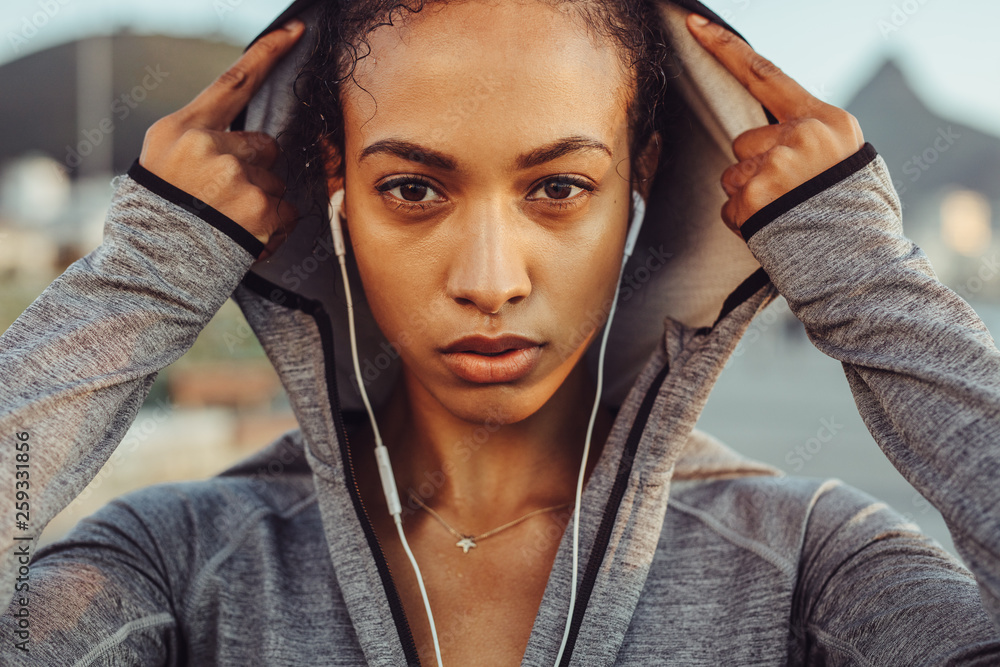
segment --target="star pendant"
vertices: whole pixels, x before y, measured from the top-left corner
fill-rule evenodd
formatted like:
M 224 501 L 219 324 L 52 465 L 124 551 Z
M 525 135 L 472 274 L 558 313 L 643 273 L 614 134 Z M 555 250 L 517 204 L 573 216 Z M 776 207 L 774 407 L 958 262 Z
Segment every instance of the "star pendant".
M 463 548 L 464 553 L 468 553 L 470 548 L 478 546 L 477 545 L 472 537 L 464 537 L 463 539 L 456 543 L 456 546 Z

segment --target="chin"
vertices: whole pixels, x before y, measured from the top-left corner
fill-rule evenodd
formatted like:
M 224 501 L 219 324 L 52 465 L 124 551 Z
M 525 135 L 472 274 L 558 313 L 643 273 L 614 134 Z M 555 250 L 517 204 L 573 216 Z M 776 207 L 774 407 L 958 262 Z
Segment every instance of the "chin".
M 525 420 L 542 408 L 551 396 L 551 393 L 542 391 L 542 387 L 537 385 L 529 387 L 508 385 L 472 389 L 452 389 L 438 399 L 443 406 L 456 417 L 470 423 L 491 426 L 499 426 L 516 423 Z

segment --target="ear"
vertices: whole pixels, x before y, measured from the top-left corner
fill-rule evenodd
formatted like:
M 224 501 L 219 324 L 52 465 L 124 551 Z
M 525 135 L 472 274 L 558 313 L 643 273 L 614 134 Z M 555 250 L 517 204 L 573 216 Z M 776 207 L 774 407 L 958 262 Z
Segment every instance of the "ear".
M 336 173 L 341 170 L 341 155 L 325 136 L 320 142 L 321 150 L 323 157 L 324 168 L 327 179 L 327 190 L 331 194 L 344 187 L 343 178 L 338 177 Z
M 645 200 L 649 199 L 653 181 L 655 177 L 661 151 L 662 140 L 659 131 L 654 131 L 646 145 L 643 149 L 637 162 L 634 187 Z

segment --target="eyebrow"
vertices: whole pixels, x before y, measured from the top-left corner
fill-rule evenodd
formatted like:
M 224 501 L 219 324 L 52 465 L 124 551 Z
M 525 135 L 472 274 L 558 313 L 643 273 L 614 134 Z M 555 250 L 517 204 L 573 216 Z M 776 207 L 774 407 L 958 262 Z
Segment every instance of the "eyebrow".
M 358 163 L 375 154 L 388 154 L 417 163 L 429 165 L 445 171 L 454 171 L 458 168 L 456 160 L 448 155 L 413 142 L 397 139 L 385 139 L 374 142 L 362 150 L 358 159 Z M 606 153 L 609 157 L 613 157 L 613 153 L 609 147 L 601 141 L 583 136 L 572 136 L 559 139 L 520 155 L 513 161 L 517 170 L 524 170 L 556 159 L 570 153 L 580 151 L 597 151 Z

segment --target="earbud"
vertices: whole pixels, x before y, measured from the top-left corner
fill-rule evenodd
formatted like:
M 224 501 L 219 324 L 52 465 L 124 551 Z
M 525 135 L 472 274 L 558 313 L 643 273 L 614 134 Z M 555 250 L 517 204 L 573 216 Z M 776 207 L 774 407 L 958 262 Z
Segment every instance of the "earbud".
M 644 217 L 646 208 L 645 201 L 641 195 L 637 190 L 632 190 L 633 210 L 632 219 L 626 241 L 624 253 L 625 261 L 631 256 L 634 250 Z
M 576 499 L 573 516 L 573 550 L 569 608 L 566 617 L 563 638 L 554 664 L 559 666 L 567 646 L 576 600 L 577 583 L 579 564 L 579 526 L 583 484 L 590 448 L 592 434 L 603 390 L 603 377 L 606 349 L 611 326 L 616 312 L 619 292 L 626 263 L 634 250 L 645 214 L 645 201 L 638 191 L 632 190 L 633 211 L 612 304 L 602 333 L 597 366 L 598 372 L 596 382 L 597 390 L 592 409 L 579 470 L 576 491 Z
M 403 531 L 401 520 L 401 505 L 387 449 L 383 443 L 362 377 L 358 355 L 354 310 L 346 265 L 346 251 L 341 224 L 346 219 L 343 210 L 345 189 L 340 189 L 331 196 L 329 208 L 330 225 L 343 283 L 347 311 L 353 367 L 361 396 L 372 427 L 375 440 L 375 452 L 380 477 L 389 512 L 393 518 L 402 544 L 416 576 L 431 629 L 436 658 L 438 667 L 443 667 L 439 642 L 432 612 L 421 572 Z
M 341 257 L 346 256 L 346 248 L 342 230 L 341 221 L 346 219 L 343 209 L 343 204 L 345 191 L 342 187 L 331 196 L 329 208 L 329 215 L 336 256 Z

